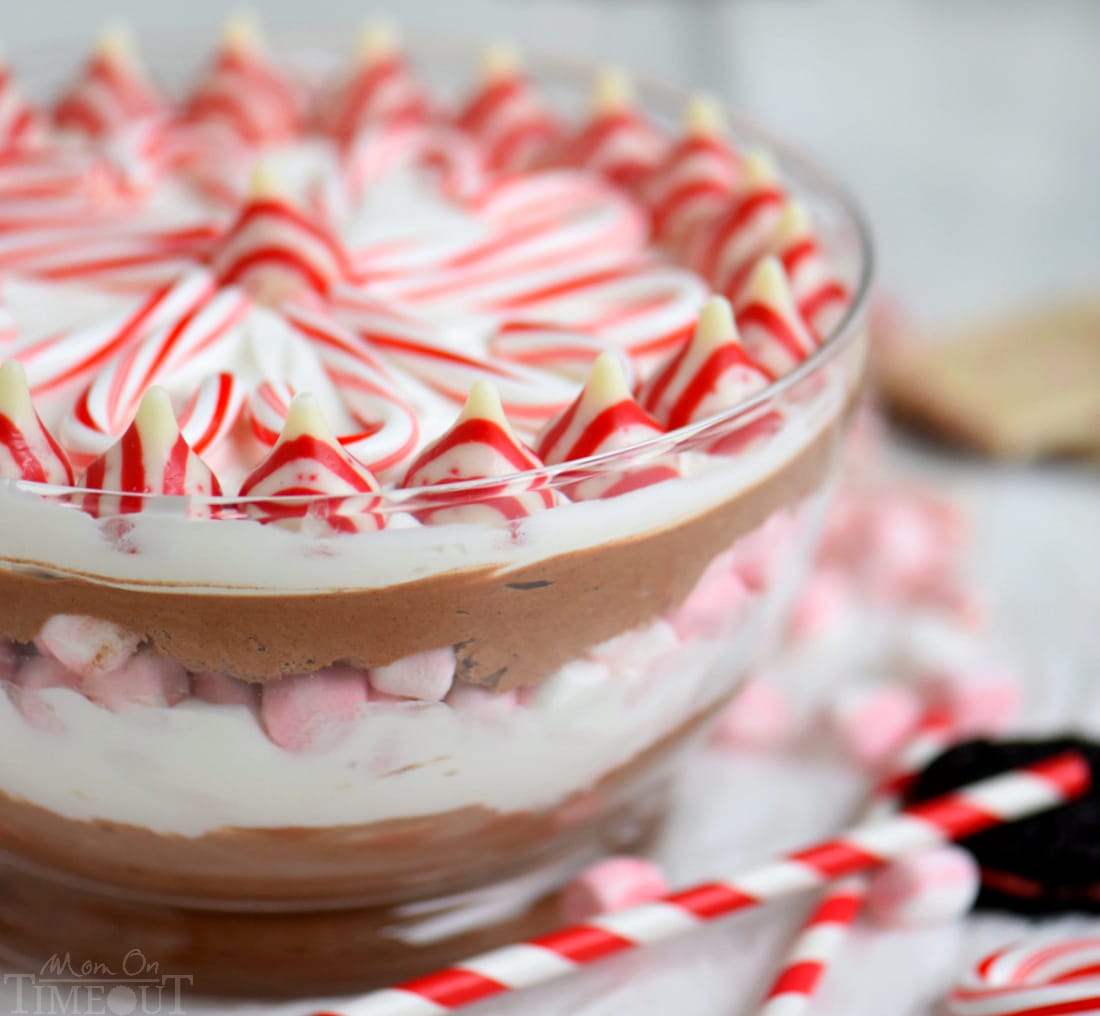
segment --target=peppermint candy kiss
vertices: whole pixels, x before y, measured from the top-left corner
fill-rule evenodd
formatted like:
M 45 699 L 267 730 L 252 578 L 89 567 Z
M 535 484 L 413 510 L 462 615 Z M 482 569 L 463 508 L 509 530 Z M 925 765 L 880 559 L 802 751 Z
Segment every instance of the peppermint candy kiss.
M 424 449 L 414 461 L 405 478 L 404 487 L 430 486 L 458 481 L 504 477 L 538 468 L 542 463 L 515 436 L 503 411 L 498 393 L 490 382 L 481 379 L 475 383 L 454 425 L 444 435 Z M 499 485 L 488 485 L 475 491 L 441 492 L 437 495 L 425 494 L 422 500 L 440 505 L 417 511 L 417 517 L 425 523 L 478 522 L 498 523 L 511 522 L 553 506 L 555 499 L 545 480 L 538 477 Z
M 632 84 L 628 76 L 617 68 L 603 68 L 597 75 L 594 87 L 592 117 L 579 133 L 566 144 L 563 162 L 601 173 L 617 184 L 627 188 L 637 186 L 665 155 L 666 141 L 652 123 L 636 109 Z
M 543 159 L 561 135 L 562 125 L 543 103 L 534 87 L 523 73 L 518 54 L 507 46 L 497 45 L 487 49 L 483 57 L 483 83 L 456 117 L 456 125 L 475 139 L 481 148 L 487 168 L 495 172 L 522 172 Z
M 0 54 L 0 155 L 7 155 L 36 141 L 41 124 L 36 110 L 28 103 L 15 82 L 10 69 Z
M 787 195 L 781 184 L 771 158 L 761 153 L 750 153 L 745 159 L 737 186 L 726 202 L 724 211 L 710 217 L 696 229 L 689 242 L 687 260 L 711 284 L 715 291 L 729 296 L 737 292 L 753 263 L 764 253 L 779 221 Z
M 190 99 L 184 114 L 185 122 L 227 131 L 232 138 L 249 146 L 256 146 L 290 140 L 300 131 L 303 121 L 303 105 L 293 84 L 270 59 L 258 25 L 249 17 L 238 15 L 225 23 L 219 51 L 213 65 Z
M 276 521 L 297 525 L 306 517 L 318 519 L 337 532 L 351 532 L 382 529 L 383 517 L 369 510 L 376 502 L 375 498 L 358 496 L 377 493 L 378 485 L 370 472 L 343 449 L 330 429 L 316 399 L 310 393 L 294 396 L 278 440 L 272 450 L 244 481 L 239 492 L 242 497 L 280 499 L 250 503 L 245 508 L 250 514 L 266 522 Z
M 410 72 L 394 31 L 389 25 L 367 26 L 360 35 L 355 69 L 333 98 L 327 114 L 323 116 L 325 128 L 343 144 L 349 143 L 362 128 L 382 123 L 419 123 L 426 119 L 429 111 L 429 100 Z
M 145 76 L 130 35 L 124 28 L 114 27 L 102 35 L 82 75 L 59 101 L 54 112 L 54 119 L 59 126 L 80 131 L 95 137 L 106 136 L 127 125 L 155 116 L 163 111 L 164 103 Z
M 663 433 L 662 427 L 633 400 L 619 357 L 611 353 L 603 353 L 596 359 L 584 388 L 574 403 L 544 429 L 537 444 L 538 455 L 549 465 L 627 448 Z M 565 487 L 567 495 L 574 500 L 586 500 L 611 497 L 677 477 L 677 470 L 666 464 L 653 464 L 644 468 L 607 472 Z
M 181 433 L 167 392 L 155 385 L 145 393 L 132 423 L 119 440 L 89 466 L 83 478 L 84 485 L 92 490 L 114 492 L 124 495 L 157 494 L 201 498 L 222 496 L 221 486 L 213 472 L 191 448 Z M 101 494 L 86 494 L 83 501 L 83 508 L 94 516 L 136 513 L 147 509 L 149 505 L 144 497 L 108 496 Z
M 286 200 L 276 179 L 261 165 L 254 172 L 251 198 L 223 237 L 212 259 L 212 268 L 223 283 L 238 283 L 260 302 L 275 306 L 306 291 L 319 295 L 327 294 L 348 272 L 347 257 L 340 244 L 324 227 L 312 220 Z
M 774 378 L 754 360 L 742 345 L 729 303 L 723 297 L 712 297 L 702 308 L 693 337 L 642 385 L 638 392 L 639 403 L 668 429 L 675 429 L 729 410 L 769 384 Z
M 33 407 L 24 370 L 21 364 L 12 359 L 0 365 L 0 477 L 71 486 L 74 480 L 73 470 L 63 450 L 42 423 Z
M 658 239 L 677 250 L 682 250 L 701 224 L 710 220 L 718 213 L 732 192 L 741 168 L 741 158 L 723 138 L 723 119 L 721 109 L 713 99 L 703 94 L 690 98 L 685 110 L 684 135 L 654 173 L 646 188 L 648 202 L 653 212 L 653 230 Z
M 846 288 L 833 274 L 819 246 L 808 211 L 800 202 L 792 199 L 787 202 L 772 239 L 770 252 L 779 258 L 789 278 L 791 289 L 801 315 L 819 342 L 836 326 L 848 305 L 850 296 Z
M 773 255 L 759 260 L 749 277 L 742 297 L 736 306 L 736 317 L 745 347 L 751 356 L 776 376 L 781 375 L 801 361 L 817 347 L 817 342 L 799 313 L 782 265 Z

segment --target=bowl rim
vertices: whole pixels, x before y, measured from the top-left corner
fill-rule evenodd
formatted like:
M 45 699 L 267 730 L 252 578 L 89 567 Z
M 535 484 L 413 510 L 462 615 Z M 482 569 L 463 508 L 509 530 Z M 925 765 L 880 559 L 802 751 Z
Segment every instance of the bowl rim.
M 425 497 L 436 501 L 469 492 L 509 490 L 524 482 L 551 482 L 564 474 L 589 474 L 629 463 L 634 457 L 649 458 L 672 451 L 674 447 L 732 423 L 753 419 L 757 412 L 840 354 L 859 334 L 875 273 L 876 258 L 871 229 L 864 212 L 850 190 L 812 156 L 723 99 L 719 104 L 728 125 L 727 134 L 775 156 L 785 177 L 791 170 L 797 181 L 840 213 L 855 240 L 856 269 L 846 310 L 815 350 L 789 371 L 728 410 L 622 448 L 501 476 L 450 481 L 412 487 L 385 487 L 372 494 L 178 496 L 159 493 L 117 491 L 0 477 L 0 491 L 5 487 L 50 498 L 96 495 L 159 503 L 180 503 L 224 507 L 266 504 L 307 505 L 329 501 L 371 501 L 372 510 L 404 510 L 407 501 Z M 524 47 L 524 68 L 537 80 L 548 75 L 586 88 L 602 63 L 593 59 L 567 56 L 557 52 Z M 426 51 L 473 64 L 485 43 L 459 36 L 427 32 L 410 32 L 401 42 L 413 61 Z M 647 98 L 679 110 L 695 91 L 647 73 L 632 74 L 641 107 L 652 114 Z M 198 32 L 143 32 L 143 50 L 156 51 L 161 44 L 176 54 L 201 36 Z M 306 33 L 307 40 L 285 26 L 274 27 L 271 37 L 294 36 L 296 49 L 304 51 L 315 45 L 331 56 L 334 48 L 324 28 Z M 25 47 L 21 52 L 32 57 L 58 51 L 56 45 L 37 44 Z

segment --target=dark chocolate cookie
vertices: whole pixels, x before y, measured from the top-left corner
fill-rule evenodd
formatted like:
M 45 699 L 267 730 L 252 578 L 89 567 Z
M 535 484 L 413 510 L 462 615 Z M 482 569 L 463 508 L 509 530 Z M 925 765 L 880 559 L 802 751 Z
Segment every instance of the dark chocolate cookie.
M 1100 913 L 1100 745 L 1073 737 L 1044 741 L 1001 741 L 977 740 L 963 743 L 941 754 L 920 775 L 906 795 L 907 804 L 929 799 L 968 783 L 1017 766 L 1032 763 L 1068 750 L 1077 750 L 1087 758 L 1093 773 L 1093 789 L 1088 795 L 1061 808 L 978 834 L 962 842 L 981 866 L 982 889 L 976 906 L 1034 915 L 1079 911 Z

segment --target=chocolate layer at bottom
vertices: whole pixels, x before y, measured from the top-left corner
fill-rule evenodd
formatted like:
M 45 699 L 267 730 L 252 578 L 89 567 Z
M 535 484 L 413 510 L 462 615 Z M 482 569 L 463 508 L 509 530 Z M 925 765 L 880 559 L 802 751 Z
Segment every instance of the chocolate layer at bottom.
M 559 922 L 552 887 L 602 853 L 645 850 L 664 818 L 671 762 L 714 713 L 714 707 L 701 712 L 634 760 L 549 811 L 502 814 L 471 808 L 421 819 L 322 829 L 224 830 L 191 839 L 111 823 L 72 821 L 4 796 L 0 801 L 0 963 L 38 972 L 54 955 L 118 970 L 124 956 L 136 948 L 164 974 L 182 977 L 197 994 L 276 998 L 358 991 L 395 982 L 493 946 L 548 930 Z M 517 904 L 488 922 L 455 923 L 462 931 L 432 937 L 425 930 L 433 918 L 461 918 L 462 910 L 501 896 L 511 882 Z M 547 891 L 530 893 L 541 877 Z

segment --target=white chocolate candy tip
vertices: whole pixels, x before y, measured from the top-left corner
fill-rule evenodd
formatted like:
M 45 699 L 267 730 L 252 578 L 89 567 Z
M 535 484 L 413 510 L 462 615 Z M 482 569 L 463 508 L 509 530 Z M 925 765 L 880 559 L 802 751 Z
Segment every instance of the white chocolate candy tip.
M 776 227 L 776 237 L 781 241 L 803 237 L 812 232 L 812 222 L 809 212 L 803 203 L 794 198 L 786 200 Z
M 508 79 L 516 75 L 522 67 L 522 60 L 518 48 L 510 43 L 502 41 L 497 41 L 486 46 L 482 53 L 481 60 L 481 73 L 484 80 L 490 82 Z
M 361 28 L 356 41 L 356 54 L 360 63 L 369 66 L 392 55 L 400 49 L 400 34 L 394 23 L 385 19 L 376 19 L 370 21 Z
M 249 187 L 249 196 L 254 199 L 268 199 L 283 197 L 281 182 L 273 168 L 267 162 L 259 162 L 253 167 Z
M 687 135 L 695 137 L 713 137 L 721 135 L 725 128 L 725 119 L 719 102 L 711 95 L 704 93 L 698 93 L 689 97 L 684 110 L 684 130 Z
M 168 392 L 160 386 L 152 386 L 144 393 L 134 419 L 134 424 L 144 440 L 157 445 L 165 445 L 173 443 L 180 432 Z
M 497 389 L 491 382 L 485 379 L 480 379 L 472 386 L 458 418 L 458 423 L 473 419 L 485 419 L 507 428 L 508 424 Z
M 337 443 L 317 399 L 310 392 L 296 394 L 289 406 L 287 416 L 280 435 L 280 441 L 290 440 L 306 434 L 333 445 Z
M 772 254 L 760 259 L 752 270 L 745 288 L 745 300 L 749 302 L 758 302 L 770 305 L 787 305 L 791 299 L 787 278 L 781 262 Z
M 774 161 L 770 154 L 760 150 L 754 150 L 745 156 L 743 164 L 743 176 L 745 183 L 754 184 L 775 182 L 778 178 L 778 171 Z
M 619 67 L 605 66 L 598 70 L 594 81 L 592 105 L 593 111 L 599 114 L 619 112 L 634 107 L 634 88 L 629 75 Z
M 229 14 L 223 23 L 220 35 L 220 43 L 223 49 L 233 52 L 248 53 L 260 53 L 266 48 L 256 13 L 250 9 L 240 9 Z
M 725 297 L 714 295 L 706 301 L 700 311 L 694 336 L 694 342 L 716 346 L 737 338 L 737 330 L 731 305 Z
M 594 361 L 585 386 L 586 392 L 601 404 L 613 404 L 631 397 L 630 389 L 624 373 L 621 361 L 616 355 L 610 352 L 604 352 Z
M 127 22 L 120 20 L 114 20 L 103 26 L 95 41 L 94 50 L 97 55 L 111 62 L 132 66 L 137 64 L 137 47 L 133 33 Z
M 7 415 L 20 415 L 32 407 L 25 369 L 19 361 L 11 359 L 0 364 L 0 411 L 7 411 Z

